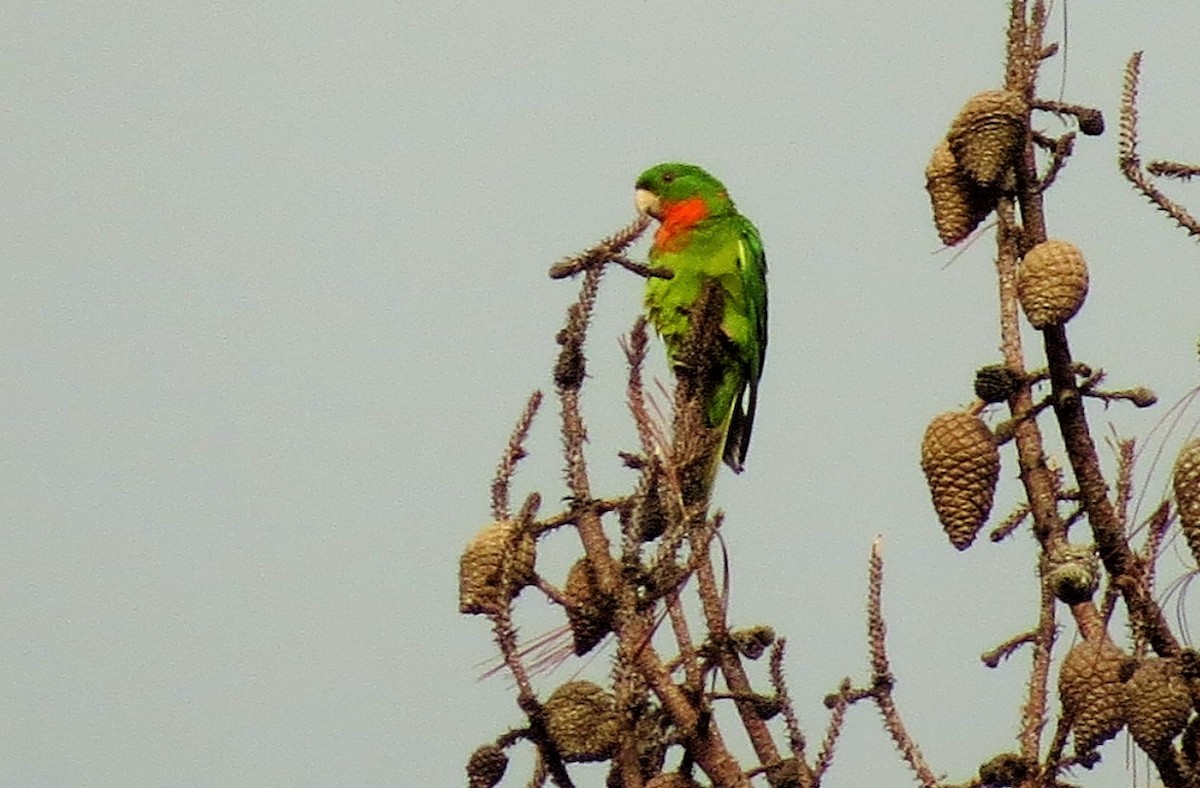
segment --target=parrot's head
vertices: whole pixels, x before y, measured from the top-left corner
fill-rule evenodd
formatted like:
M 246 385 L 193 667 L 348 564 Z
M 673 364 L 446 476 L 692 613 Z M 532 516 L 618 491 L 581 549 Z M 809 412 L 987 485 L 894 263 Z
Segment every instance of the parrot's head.
M 685 163 L 664 163 L 648 169 L 636 181 L 635 204 L 638 211 L 665 222 L 673 213 L 682 209 L 691 214 L 700 211 L 703 217 L 732 212 L 734 206 L 721 182 L 700 167 Z

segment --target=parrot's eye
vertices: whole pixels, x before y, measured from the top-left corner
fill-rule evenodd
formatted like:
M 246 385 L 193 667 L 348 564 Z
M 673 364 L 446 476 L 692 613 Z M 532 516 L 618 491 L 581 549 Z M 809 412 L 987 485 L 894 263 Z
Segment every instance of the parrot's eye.
M 671 184 L 675 179 L 676 175 L 672 172 L 667 172 L 662 174 L 662 179 L 665 184 Z

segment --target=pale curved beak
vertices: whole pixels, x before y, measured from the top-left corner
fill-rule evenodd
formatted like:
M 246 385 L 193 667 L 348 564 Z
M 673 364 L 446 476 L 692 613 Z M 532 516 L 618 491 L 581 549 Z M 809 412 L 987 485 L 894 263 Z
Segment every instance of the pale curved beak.
M 646 214 L 656 218 L 659 216 L 660 203 L 659 197 L 653 193 L 645 189 L 637 189 L 635 192 L 635 207 L 640 214 Z

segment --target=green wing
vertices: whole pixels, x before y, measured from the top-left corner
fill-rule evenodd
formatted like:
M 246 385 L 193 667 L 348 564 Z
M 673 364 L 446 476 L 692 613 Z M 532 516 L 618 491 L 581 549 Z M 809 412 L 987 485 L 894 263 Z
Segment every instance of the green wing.
M 761 238 L 754 224 L 739 214 L 739 232 L 737 265 L 740 276 L 751 333 L 740 354 L 745 374 L 745 384 L 735 399 L 726 436 L 723 459 L 736 472 L 741 472 L 748 449 L 757 403 L 758 389 L 764 363 L 768 338 L 767 329 L 768 300 L 767 293 L 767 264 Z

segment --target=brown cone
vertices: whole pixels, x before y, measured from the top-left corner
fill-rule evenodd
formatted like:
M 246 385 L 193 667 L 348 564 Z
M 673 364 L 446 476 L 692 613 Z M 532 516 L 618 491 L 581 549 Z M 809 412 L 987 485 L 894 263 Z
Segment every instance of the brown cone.
M 1027 252 L 1021 262 L 1017 276 L 1017 295 L 1022 308 L 1031 325 L 1038 329 L 1064 324 L 1074 316 L 1084 302 L 1088 291 L 1089 279 L 1085 260 L 1079 249 L 1067 241 L 1050 239 L 1035 246 Z
M 1003 364 L 990 364 L 976 370 L 973 389 L 977 397 L 988 403 L 1007 402 L 1021 387 L 1026 379 L 1020 374 L 1013 371 Z
M 470 757 L 466 769 L 468 777 L 468 788 L 492 788 L 499 784 L 507 768 L 508 762 L 507 756 L 502 749 L 494 745 L 484 745 L 475 750 Z
M 979 767 L 979 780 L 985 786 L 1015 786 L 1027 777 L 1033 764 L 1027 759 L 1016 753 L 1002 753 L 995 756 Z
M 1180 519 L 1181 529 L 1195 560 L 1200 564 L 1200 437 L 1196 437 L 1186 443 L 1181 450 L 1173 468 L 1173 488 Z
M 484 527 L 469 544 L 460 558 L 460 612 L 466 614 L 486 614 L 498 612 L 525 586 L 533 582 L 537 543 L 529 532 L 518 533 L 515 521 L 504 520 L 494 522 Z
M 926 183 L 925 187 L 931 202 L 935 227 L 942 242 L 948 246 L 952 246 L 967 238 L 996 205 L 996 196 L 994 192 L 980 187 L 964 175 L 954 157 L 948 141 L 942 140 L 935 149 L 925 172 Z
M 1019 94 L 1004 89 L 980 93 L 968 100 L 952 124 L 947 137 L 955 158 L 966 175 L 979 185 L 989 187 L 999 185 L 1006 173 L 1011 170 L 1019 150 L 1027 112 L 1025 101 Z
M 926 429 L 921 449 L 921 465 L 930 489 L 934 508 L 952 544 L 961 551 L 970 545 L 990 513 L 999 472 L 1000 459 L 992 434 L 985 424 L 975 416 L 961 411 L 952 411 L 935 416 Z
M 1126 684 L 1127 716 L 1130 734 L 1143 750 L 1152 755 L 1163 752 L 1186 726 L 1192 707 L 1191 696 L 1177 661 L 1172 659 L 1150 658 L 1140 663 Z
M 617 713 L 615 697 L 591 681 L 578 680 L 568 682 L 557 689 L 544 704 L 547 729 L 565 762 L 603 761 L 611 757 L 618 743 L 621 731 L 620 719 Z
M 1090 751 L 1116 735 L 1126 722 L 1126 710 L 1124 686 L 1121 680 L 1122 667 L 1126 659 L 1124 653 L 1105 637 L 1101 640 L 1080 642 L 1069 651 L 1062 664 L 1059 679 L 1059 694 L 1065 716 L 1073 721 L 1075 754 L 1080 755 Z
M 612 629 L 612 619 L 615 607 L 613 600 L 601 593 L 594 580 L 589 560 L 584 556 L 575 562 L 569 571 L 564 590 L 574 605 L 566 610 L 573 637 L 574 653 L 580 657 L 593 649 Z

